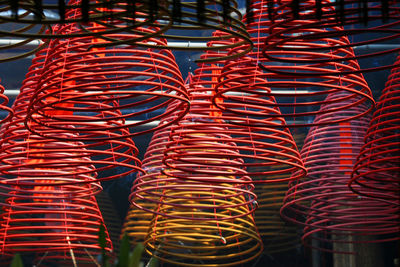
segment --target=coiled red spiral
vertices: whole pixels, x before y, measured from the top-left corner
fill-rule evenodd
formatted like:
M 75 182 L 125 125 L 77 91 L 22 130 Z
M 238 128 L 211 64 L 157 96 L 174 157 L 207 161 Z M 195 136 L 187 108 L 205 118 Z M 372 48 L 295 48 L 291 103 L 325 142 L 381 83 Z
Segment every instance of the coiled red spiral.
M 352 0 L 344 0 L 340 4 L 329 1 L 306 0 L 299 7 L 299 18 L 294 18 L 290 8 L 291 1 L 287 1 L 275 7 L 273 19 L 275 23 L 271 27 L 270 35 L 266 40 L 266 44 L 263 49 L 264 56 L 277 65 L 289 65 L 281 68 L 266 63 L 265 68 L 270 71 L 278 74 L 291 75 L 297 77 L 304 75 L 326 75 L 326 70 L 317 69 L 321 65 L 323 66 L 334 62 L 336 67 L 331 69 L 329 75 L 337 75 L 362 73 L 387 69 L 396 66 L 386 56 L 398 53 L 400 49 L 397 45 L 400 41 L 400 31 L 399 27 L 400 5 L 399 1 L 370 1 L 361 8 Z M 362 61 L 368 59 L 380 60 L 381 65 L 363 64 L 359 66 L 351 67 L 354 61 Z M 319 42 L 326 39 L 329 45 L 325 46 Z M 321 14 L 315 9 L 319 2 Z M 340 21 L 333 13 L 340 13 Z M 378 51 L 374 49 L 374 45 L 380 46 Z M 352 49 L 357 49 L 357 54 L 352 53 Z M 353 40 L 348 43 L 347 38 Z M 381 14 L 383 8 L 385 13 Z M 385 3 L 387 7 L 382 7 Z M 359 23 L 364 22 L 364 26 Z
M 180 103 L 175 110 L 181 112 L 175 121 L 180 119 L 187 111 L 189 107 L 188 98 L 179 69 L 171 52 L 164 49 L 143 49 L 133 46 L 98 48 L 90 48 L 95 44 L 101 43 L 106 41 L 90 37 L 58 39 L 49 54 L 49 62 L 44 66 L 43 78 L 38 85 L 38 89 L 32 98 L 26 124 L 30 130 L 44 137 L 67 140 L 71 138 L 82 141 L 89 140 L 109 140 L 139 135 L 166 126 L 145 127 L 167 115 L 164 111 L 168 104 L 178 99 Z M 59 32 L 66 34 L 81 31 L 71 24 L 67 24 L 60 27 Z M 166 40 L 151 38 L 149 42 L 165 44 Z M 71 133 L 71 137 L 59 135 L 59 131 L 66 133 Z M 152 28 L 143 28 L 143 31 L 154 32 Z M 119 37 L 129 38 L 128 34 Z M 37 124 L 43 126 L 31 128 Z M 125 132 L 130 132 L 129 136 L 125 136 Z M 54 111 L 49 114 L 48 110 Z
M 399 185 L 400 181 L 400 121 L 399 117 L 400 113 L 400 56 L 398 56 L 395 68 L 393 68 L 380 98 L 377 104 L 377 108 L 370 123 L 365 139 L 365 143 L 361 149 L 352 173 L 352 178 L 349 184 L 351 189 L 355 192 L 363 196 L 374 197 L 390 201 L 395 205 L 400 205 L 400 189 Z
M 301 153 L 308 172 L 307 178 L 289 182 L 290 187 L 286 195 L 280 214 L 287 220 L 304 226 L 303 241 L 313 248 L 336 253 L 355 253 L 349 248 L 344 248 L 341 244 L 391 241 L 399 238 L 398 222 L 400 218 L 397 207 L 389 203 L 375 200 L 367 197 L 360 197 L 350 191 L 347 185 L 350 179 L 352 169 L 362 144 L 368 125 L 369 117 L 365 116 L 356 120 L 323 126 L 316 126 L 311 128 L 307 136 Z M 335 115 L 339 117 L 348 116 L 344 113 L 360 113 L 366 110 L 367 106 L 356 106 Z M 328 115 L 322 114 L 317 116 L 316 120 L 325 120 Z M 332 94 L 326 99 L 341 97 L 341 95 Z M 334 103 L 321 107 L 329 109 L 331 105 L 338 105 Z M 313 238 L 317 242 L 310 242 Z
M 4 88 L 1 84 L 0 87 L 0 112 L 5 113 L 5 115 L 1 115 L 0 118 L 0 124 L 1 124 L 9 120 L 13 114 L 13 113 L 12 109 L 7 106 L 8 102 L 8 99 L 6 95 L 4 95 Z
M 284 122 L 270 125 L 273 127 L 279 127 L 283 124 L 292 127 L 303 127 L 317 125 L 313 117 L 322 112 L 319 106 L 334 102 L 342 104 L 323 111 L 324 113 L 333 115 L 318 123 L 323 124 L 336 123 L 334 113 L 344 110 L 363 103 L 373 103 L 372 95 L 367 83 L 361 74 L 336 75 L 346 70 L 360 70 L 356 61 L 350 59 L 354 57 L 352 49 L 345 46 L 351 44 L 345 36 L 337 39 L 327 37 L 322 39 L 314 40 L 295 40 L 288 45 L 293 46 L 310 47 L 310 51 L 293 52 L 289 49 L 271 50 L 266 50 L 267 45 L 279 42 L 288 36 L 313 32 L 322 32 L 326 30 L 314 29 L 312 24 L 316 20 L 295 20 L 291 18 L 279 17 L 280 13 L 276 13 L 274 22 L 270 21 L 268 11 L 268 1 L 256 1 L 252 5 L 254 12 L 254 22 L 248 24 L 248 30 L 255 45 L 255 50 L 244 57 L 237 60 L 228 61 L 223 69 L 213 102 L 220 109 L 255 119 L 243 125 L 256 126 L 263 126 L 257 123 L 256 119 L 269 118 Z M 286 58 L 303 59 L 308 62 L 299 66 L 293 63 L 279 64 L 264 57 L 263 54 L 281 55 Z M 277 4 L 276 10 L 291 12 L 290 1 L 282 1 Z M 335 99 L 326 100 L 327 95 L 341 91 L 349 92 L 345 96 Z M 352 117 L 341 117 L 341 122 L 365 115 L 370 110 L 366 110 L 360 114 L 352 114 Z M 333 60 L 321 63 L 313 63 L 321 56 Z M 312 51 L 314 47 L 329 49 L 322 53 Z M 335 43 L 346 47 L 338 49 L 330 49 Z M 349 63 L 336 63 L 337 58 L 345 61 L 349 59 Z M 356 98 L 358 102 L 348 102 L 348 98 Z M 283 30 L 287 30 L 287 34 L 282 36 L 278 34 Z M 291 32 L 292 26 L 299 26 Z M 298 72 L 307 73 L 304 75 L 297 75 Z M 289 70 L 291 74 L 282 73 Z M 217 98 L 224 100 L 218 103 Z
M 167 167 L 179 172 L 165 173 L 179 179 L 188 179 L 205 182 L 248 183 L 261 183 L 278 182 L 297 178 L 305 173 L 296 145 L 290 132 L 284 125 L 284 120 L 271 118 L 257 120 L 218 110 L 212 104 L 215 86 L 217 85 L 223 62 L 201 63 L 192 80 L 192 84 L 189 88 L 191 103 L 190 114 L 186 115 L 183 120 L 173 127 L 171 135 L 171 141 L 166 149 L 164 161 Z M 260 127 L 242 126 L 239 123 L 252 123 L 257 123 Z M 214 53 L 208 52 L 199 58 L 215 57 Z M 215 32 L 215 36 L 224 35 L 220 32 Z M 293 172 L 300 176 L 292 176 Z M 300 169 L 304 170 L 301 172 L 295 172 Z M 220 54 L 228 52 L 219 51 Z M 221 42 L 215 41 L 216 45 Z M 273 123 L 275 127 L 270 127 Z
M 103 189 L 99 181 L 119 178 L 140 170 L 140 162 L 136 156 L 138 152 L 133 141 L 129 138 L 99 142 L 86 142 L 74 141 L 73 134 L 59 131 L 58 135 L 64 135 L 65 139 L 70 136 L 71 141 L 63 141 L 41 137 L 32 133 L 24 127 L 24 122 L 29 106 L 29 102 L 41 80 L 52 46 L 41 52 L 35 57 L 19 94 L 13 106 L 14 114 L 12 120 L 2 126 L 1 130 L 2 138 L 0 144 L 0 194 L 6 198 L 5 202 L 0 203 L 4 210 L 0 215 L 0 242 L 2 255 L 11 255 L 17 252 L 36 253 L 36 261 L 54 261 L 58 263 L 71 264 L 75 261 L 82 264 L 92 264 L 101 253 L 101 249 L 98 243 L 98 234 L 100 225 L 104 223 L 94 195 Z M 106 232 L 106 250 L 110 252 L 113 248 Z M 47 110 L 49 114 L 55 111 Z M 67 116 L 69 112 L 63 112 Z M 36 125 L 31 127 L 40 127 Z

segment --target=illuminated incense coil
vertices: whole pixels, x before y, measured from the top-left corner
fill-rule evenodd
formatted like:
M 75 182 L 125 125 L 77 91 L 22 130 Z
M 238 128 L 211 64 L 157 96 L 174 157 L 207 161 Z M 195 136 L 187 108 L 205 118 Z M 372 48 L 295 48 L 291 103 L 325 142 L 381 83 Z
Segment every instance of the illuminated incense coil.
M 188 98 L 179 69 L 171 52 L 166 50 L 149 49 L 145 50 L 133 46 L 120 48 L 90 49 L 92 45 L 102 41 L 90 37 L 59 40 L 49 55 L 49 63 L 44 66 L 43 77 L 31 101 L 30 111 L 27 120 L 27 125 L 31 131 L 45 137 L 63 139 L 57 132 L 61 131 L 67 133 L 79 133 L 74 139 L 83 141 L 114 140 L 121 137 L 106 134 L 112 132 L 132 131 L 125 137 L 135 136 L 153 131 L 179 120 L 187 111 L 189 107 Z M 169 104 L 176 100 L 180 101 L 173 112 L 179 112 L 179 116 L 169 123 L 152 127 L 151 123 L 169 115 L 163 111 Z M 71 30 L 78 30 L 67 25 L 58 31 L 67 33 Z M 153 38 L 151 42 L 166 43 L 162 40 Z M 31 124 L 38 124 L 44 127 L 32 128 Z M 64 112 L 68 112 L 69 116 L 59 115 Z
M 399 118 L 400 96 L 400 57 L 398 57 L 396 62 L 397 66 L 392 70 L 385 87 L 379 100 L 368 129 L 365 139 L 365 143 L 362 148 L 355 164 L 350 183 L 350 189 L 361 195 L 383 199 L 390 201 L 395 205 L 399 205 L 400 197 L 399 181 L 400 169 L 400 143 L 399 136 L 400 122 Z
M 286 223 L 280 216 L 280 210 L 288 187 L 287 183 L 270 183 L 272 184 L 256 185 L 255 190 L 257 197 L 258 207 L 254 214 L 254 218 L 260 235 L 263 241 L 265 254 L 275 254 L 297 249 L 301 244 L 300 236 L 297 232 L 297 227 Z
M 382 10 L 384 2 L 378 1 L 369 1 L 368 5 L 364 5 L 361 13 L 359 7 L 351 0 L 343 1 L 342 6 L 336 7 L 337 3 L 326 1 L 321 1 L 321 18 L 316 20 L 317 10 L 312 11 L 317 5 L 315 0 L 307 0 L 299 8 L 299 17 L 294 19 L 290 9 L 290 1 L 275 7 L 273 19 L 277 23 L 272 25 L 271 34 L 267 39 L 263 53 L 270 61 L 288 66 L 283 68 L 276 67 L 272 64 L 266 64 L 265 68 L 271 72 L 299 77 L 304 76 L 326 75 L 326 70 L 321 70 L 318 66 L 335 63 L 335 68 L 331 68 L 329 75 L 338 75 L 362 73 L 381 70 L 394 67 L 393 62 L 387 62 L 387 55 L 399 53 L 400 49 L 392 44 L 400 42 L 400 32 L 398 28 L 400 24 L 398 17 L 400 13 L 400 4 L 396 1 L 387 1 L 386 14 L 379 14 Z M 358 60 L 362 61 L 371 58 L 380 63 L 378 66 L 366 67 L 355 66 L 351 67 Z M 328 40 L 331 46 L 316 45 L 322 40 Z M 342 17 L 340 21 L 333 15 L 338 11 Z M 376 45 L 380 46 L 379 52 L 369 45 Z M 352 49 L 358 49 L 356 54 L 352 53 Z M 346 38 L 352 38 L 352 43 L 348 42 Z M 360 21 L 366 24 L 360 26 Z M 286 53 L 281 53 L 283 48 Z
M 399 212 L 395 205 L 365 197 L 359 197 L 348 189 L 347 185 L 350 179 L 352 169 L 360 149 L 368 126 L 369 118 L 363 117 L 356 120 L 324 126 L 316 126 L 311 128 L 307 136 L 301 153 L 308 172 L 307 178 L 289 182 L 290 187 L 287 193 L 280 214 L 287 220 L 302 225 L 304 229 L 303 240 L 305 244 L 316 249 L 337 253 L 354 253 L 350 246 L 345 249 L 341 244 L 352 244 L 368 242 L 380 242 L 397 240 L 399 238 L 398 231 Z M 366 106 L 358 106 L 344 111 L 347 113 L 359 113 L 366 109 Z M 319 115 L 315 120 L 325 120 L 327 115 Z M 335 115 L 339 117 L 346 116 L 343 111 Z M 336 98 L 335 93 L 328 98 Z
M 267 0 L 253 3 L 254 15 L 254 22 L 250 23 L 247 28 L 255 45 L 255 49 L 240 59 L 227 61 L 222 71 L 214 98 L 213 103 L 221 110 L 252 118 L 253 121 L 246 123 L 238 121 L 237 124 L 256 127 L 264 125 L 256 123 L 256 119 L 268 118 L 283 122 L 274 124 L 269 127 L 281 127 L 282 123 L 289 127 L 303 127 L 317 125 L 313 117 L 321 113 L 320 106 L 334 102 L 341 104 L 323 112 L 331 114 L 365 103 L 374 103 L 372 95 L 367 83 L 361 74 L 336 75 L 340 72 L 361 70 L 356 61 L 350 60 L 354 55 L 352 49 L 347 47 L 340 49 L 325 51 L 319 54 L 311 51 L 301 52 L 293 51 L 287 57 L 286 47 L 282 50 L 269 52 L 266 47 L 288 36 L 284 35 L 281 39 L 279 33 L 287 26 L 290 30 L 292 25 L 301 25 L 298 30 L 287 31 L 288 35 L 295 35 L 303 33 L 324 32 L 324 30 L 314 29 L 312 23 L 316 20 L 295 20 L 285 17 L 281 18 L 278 13 L 274 13 L 276 17 L 274 23 L 269 20 Z M 350 44 L 349 40 L 344 36 L 338 39 L 328 37 L 320 40 L 296 40 L 287 45 L 294 46 L 303 46 L 311 49 L 316 47 L 330 49 L 336 44 L 345 46 Z M 293 58 L 305 58 L 309 64 L 277 64 L 265 57 L 264 53 L 281 53 L 282 57 Z M 290 1 L 283 1 L 275 9 L 291 13 Z M 327 95 L 341 91 L 349 93 L 335 100 L 326 101 Z M 352 114 L 352 117 L 341 117 L 341 122 L 363 116 L 373 107 L 360 114 Z M 321 63 L 314 63 L 314 59 L 320 56 L 334 60 Z M 331 120 L 319 121 L 320 125 L 339 122 L 332 119 L 336 117 L 331 115 Z M 335 60 L 339 58 L 348 64 L 337 63 Z M 349 98 L 357 99 L 357 102 L 348 102 Z M 291 70 L 290 74 L 281 72 L 285 70 Z M 298 72 L 307 73 L 301 76 Z

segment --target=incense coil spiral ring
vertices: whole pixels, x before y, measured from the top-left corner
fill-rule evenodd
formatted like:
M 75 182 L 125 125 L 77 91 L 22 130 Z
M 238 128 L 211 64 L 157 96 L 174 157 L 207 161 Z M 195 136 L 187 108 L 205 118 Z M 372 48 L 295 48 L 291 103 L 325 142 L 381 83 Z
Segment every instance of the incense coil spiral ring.
M 356 74 L 393 68 L 395 64 L 388 64 L 366 68 L 361 67 L 357 64 L 353 67 L 349 67 L 357 61 L 372 58 L 376 58 L 390 54 L 399 52 L 400 48 L 393 47 L 377 52 L 369 52 L 355 55 L 352 49 L 363 46 L 388 42 L 395 43 L 400 40 L 400 31 L 398 27 L 400 23 L 397 18 L 400 14 L 400 6 L 395 3 L 388 9 L 387 19 L 393 19 L 380 25 L 354 29 L 343 28 L 341 23 L 332 16 L 328 16 L 334 12 L 333 3 L 321 3 L 325 8 L 326 13 L 321 20 L 315 20 L 315 12 L 307 12 L 315 8 L 315 1 L 309 1 L 302 5 L 299 19 L 294 20 L 288 9 L 289 2 L 276 8 L 275 23 L 271 26 L 270 35 L 266 39 L 262 54 L 270 61 L 288 66 L 280 68 L 268 63 L 262 66 L 266 70 L 277 74 L 293 76 L 293 77 L 308 76 L 341 75 Z M 351 19 L 344 21 L 346 25 L 357 24 L 360 20 L 354 16 L 356 9 L 350 7 L 345 10 L 351 15 Z M 348 42 L 347 37 L 364 33 L 374 33 L 365 39 Z M 318 65 L 335 63 L 335 67 L 331 70 L 319 70 Z M 368 8 L 374 11 L 381 8 L 378 4 L 373 2 Z M 318 45 L 318 41 L 329 39 L 330 45 L 326 46 Z M 375 14 L 369 17 L 369 21 L 381 20 L 381 16 Z M 383 36 L 376 37 L 377 33 Z M 281 53 L 283 48 L 286 53 Z
M 175 110 L 181 114 L 168 124 L 173 123 L 183 117 L 189 107 L 188 98 L 179 69 L 171 52 L 167 50 L 141 49 L 134 47 L 94 49 L 88 50 L 92 44 L 97 42 L 92 37 L 68 39 L 57 43 L 49 56 L 52 60 L 44 66 L 43 79 L 31 100 L 30 112 L 27 117 L 27 127 L 32 131 L 45 137 L 63 139 L 51 129 L 72 133 L 80 133 L 73 139 L 83 141 L 94 141 L 115 139 L 120 137 L 112 136 L 103 133 L 134 130 L 127 137 L 135 136 L 152 131 L 168 125 L 164 124 L 148 129 L 140 129 L 139 126 L 145 126 L 168 115 L 162 111 L 168 104 L 176 100 L 180 101 Z M 47 109 L 62 113 L 68 112 L 69 116 L 61 115 L 47 114 Z M 32 129 L 31 123 L 43 126 L 43 128 Z M 163 43 L 163 40 L 149 39 L 153 42 Z M 142 119 L 137 121 L 127 121 L 138 117 Z M 147 118 L 139 117 L 146 114 Z
M 377 104 L 377 107 L 369 126 L 365 139 L 365 143 L 361 149 L 352 173 L 352 178 L 349 184 L 351 190 L 363 196 L 366 196 L 383 199 L 391 202 L 395 205 L 399 205 L 400 197 L 399 181 L 400 163 L 400 144 L 399 137 L 400 121 L 398 118 L 400 114 L 399 110 L 400 106 L 400 56 L 396 60 L 397 67 L 392 70 L 385 87 Z
M 320 250 L 338 253 L 355 253 L 352 251 L 344 251 L 328 244 L 347 243 L 380 242 L 398 240 L 398 208 L 389 203 L 375 200 L 370 198 L 359 197 L 350 191 L 347 185 L 357 156 L 362 145 L 362 140 L 368 127 L 369 117 L 362 117 L 357 120 L 324 126 L 316 126 L 311 128 L 307 136 L 301 153 L 308 172 L 307 178 L 291 182 L 281 210 L 282 217 L 287 220 L 304 226 L 303 241 L 306 245 Z M 364 106 L 357 106 L 344 112 L 358 113 L 367 108 Z M 316 120 L 325 120 L 325 115 L 318 115 Z M 320 245 L 313 245 L 312 239 L 317 239 Z M 360 239 L 359 236 L 371 236 L 366 240 Z M 347 116 L 343 113 L 339 113 L 335 116 Z M 333 98 L 337 96 L 333 94 L 328 97 Z

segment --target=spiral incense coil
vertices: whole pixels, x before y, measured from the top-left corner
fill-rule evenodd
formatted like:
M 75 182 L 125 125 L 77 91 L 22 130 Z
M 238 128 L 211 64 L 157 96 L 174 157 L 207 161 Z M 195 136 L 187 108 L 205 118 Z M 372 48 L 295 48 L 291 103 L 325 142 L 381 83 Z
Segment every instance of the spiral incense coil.
M 363 117 L 356 120 L 324 126 L 315 126 L 310 129 L 301 153 L 308 172 L 307 178 L 290 182 L 281 212 L 282 217 L 287 220 L 304 226 L 303 242 L 316 249 L 337 253 L 355 253 L 349 247 L 345 248 L 341 245 L 358 243 L 391 241 L 399 238 L 399 208 L 390 203 L 379 201 L 366 197 L 359 197 L 350 190 L 347 185 L 350 179 L 352 169 L 363 142 L 362 141 L 368 127 L 369 117 Z M 347 113 L 359 113 L 366 109 L 366 106 L 357 106 L 345 111 Z M 319 115 L 315 120 L 326 120 L 325 115 Z M 328 98 L 341 97 L 332 93 Z M 335 114 L 337 116 L 347 116 L 343 112 Z M 321 108 L 329 108 L 328 105 Z M 317 242 L 311 242 L 314 238 Z
M 215 62 L 211 63 L 201 63 L 196 71 L 188 90 L 190 94 L 191 102 L 190 111 L 178 124 L 173 126 L 170 138 L 171 140 L 166 149 L 164 162 L 167 168 L 164 173 L 172 177 L 180 179 L 214 183 L 260 183 L 277 182 L 292 179 L 296 179 L 305 173 L 296 145 L 289 131 L 285 128 L 283 120 L 265 119 L 254 120 L 251 118 L 241 117 L 233 113 L 223 112 L 215 108 L 212 104 L 214 89 L 217 84 L 223 62 Z M 257 123 L 261 127 L 248 127 L 239 125 L 252 122 Z M 213 52 L 208 52 L 199 57 L 204 59 L 214 56 Z M 216 37 L 224 34 L 220 32 L 215 32 Z M 223 41 L 215 41 L 211 45 L 220 43 Z M 279 114 L 279 110 L 274 110 L 274 114 Z M 275 126 L 278 124 L 282 125 L 280 129 Z M 223 55 L 223 51 L 219 51 L 219 55 Z M 303 172 L 295 172 L 301 168 Z M 275 127 L 268 127 L 274 123 Z M 298 176 L 293 176 L 294 172 Z
M 332 67 L 330 75 L 337 75 L 350 74 L 387 69 L 396 66 L 391 62 L 385 62 L 385 58 L 379 59 L 390 54 L 399 52 L 400 48 L 394 45 L 400 42 L 400 33 L 399 26 L 400 4 L 396 1 L 389 1 L 384 19 L 381 13 L 383 1 L 368 1 L 368 5 L 364 6 L 361 14 L 359 7 L 355 6 L 353 1 L 343 1 L 340 21 L 332 15 L 339 11 L 333 7 L 338 3 L 327 1 L 321 1 L 321 19 L 315 20 L 317 10 L 315 12 L 316 0 L 310 0 L 303 3 L 299 11 L 299 18 L 293 19 L 292 13 L 289 9 L 290 5 L 289 1 L 277 7 L 274 14 L 275 23 L 271 26 L 271 32 L 263 49 L 264 56 L 273 62 L 286 65 L 286 67 L 278 68 L 271 64 L 266 64 L 265 68 L 269 71 L 280 74 L 295 76 L 305 76 L 326 75 L 326 71 L 319 69 L 319 65 L 325 66 L 330 63 L 336 63 L 336 68 Z M 376 61 L 381 61 L 382 65 L 366 68 L 350 67 L 354 61 L 372 59 Z M 322 40 L 329 40 L 330 46 L 317 45 Z M 369 19 L 362 22 L 370 22 L 365 27 L 358 25 L 365 17 Z M 342 42 L 348 37 L 352 39 L 352 43 Z M 374 50 L 373 45 L 381 46 L 379 51 Z M 357 55 L 351 52 L 353 48 L 357 50 Z M 348 26 L 343 30 L 343 25 Z M 283 48 L 286 53 L 281 53 Z
M 287 224 L 280 216 L 279 212 L 286 192 L 288 188 L 287 183 L 270 183 L 272 184 L 256 185 L 255 190 L 257 197 L 258 206 L 254 216 L 255 222 L 264 245 L 264 252 L 268 254 L 275 254 L 296 249 L 301 245 L 301 241 L 300 236 L 297 232 L 297 227 Z
M 127 137 L 150 132 L 168 124 L 151 127 L 145 127 L 169 114 L 163 111 L 172 102 L 176 100 L 181 101 L 173 112 L 179 111 L 180 115 L 170 124 L 180 119 L 187 111 L 189 107 L 188 98 L 179 69 L 171 52 L 166 50 L 149 49 L 145 50 L 132 46 L 127 47 L 102 49 L 94 48 L 90 50 L 91 45 L 103 41 L 89 37 L 59 40 L 49 55 L 49 63 L 45 65 L 42 79 L 31 101 L 30 111 L 27 120 L 27 125 L 30 130 L 42 136 L 51 138 L 62 139 L 58 132 L 77 133 L 76 140 L 89 141 L 116 139 L 121 137 L 105 134 L 112 131 L 117 132 L 132 131 Z M 67 32 L 77 30 L 68 25 L 58 31 Z M 32 129 L 30 123 L 42 125 L 43 128 Z M 166 41 L 152 38 L 150 41 L 161 43 Z M 61 115 L 65 112 L 69 112 L 69 116 Z M 54 112 L 48 113 L 48 109 Z
M 6 113 L 5 117 L 4 115 L 0 116 L 0 124 L 1 124 L 9 120 L 13 114 L 13 110 L 8 107 L 7 108 L 8 100 L 7 96 L 3 94 L 4 92 L 4 88 L 1 84 L 0 86 L 0 110 L 1 112 L 5 112 Z
M 269 19 L 267 1 L 261 1 L 253 4 L 254 14 L 254 22 L 248 24 L 248 30 L 255 45 L 256 49 L 241 59 L 227 61 L 222 71 L 216 91 L 213 102 L 221 110 L 256 119 L 268 118 L 285 121 L 285 125 L 291 127 L 303 127 L 315 125 L 316 121 L 312 118 L 321 112 L 320 105 L 327 104 L 326 96 L 331 93 L 343 91 L 352 93 L 329 102 L 343 103 L 325 112 L 331 114 L 365 102 L 373 103 L 371 92 L 362 74 L 334 75 L 340 71 L 360 69 L 356 61 L 351 61 L 347 64 L 328 61 L 323 64 L 313 62 L 314 58 L 318 57 L 319 53 L 311 52 L 291 53 L 290 57 L 303 57 L 312 63 L 299 66 L 292 64 L 277 64 L 264 57 L 262 51 L 269 53 L 265 48 L 267 44 L 281 41 L 273 34 L 293 25 L 305 25 L 297 31 L 293 31 L 294 35 L 304 32 L 314 32 L 313 28 L 308 26 L 309 20 L 280 20 L 276 19 L 274 24 Z M 333 44 L 349 45 L 349 41 L 345 36 L 338 40 L 331 38 L 325 38 L 320 40 L 302 41 L 298 44 L 309 48 L 318 47 L 331 48 Z M 325 57 L 335 59 L 339 58 L 344 61 L 355 56 L 351 48 L 344 48 L 321 53 Z M 365 115 L 368 110 L 361 114 L 353 114 L 353 117 L 342 117 L 341 122 Z M 346 104 L 351 97 L 358 99 L 358 103 Z M 293 70 L 293 74 L 282 74 L 277 71 L 286 70 Z M 331 116 L 331 120 L 320 122 L 326 124 L 338 122 L 332 119 L 336 116 Z M 260 125 L 253 121 L 244 125 L 256 127 Z M 281 127 L 281 123 L 271 124 L 271 127 Z M 309 71 L 306 75 L 300 76 L 296 73 Z M 288 1 L 281 3 L 283 8 L 287 8 Z M 286 48 L 277 52 L 287 55 Z M 289 44 L 295 46 L 296 41 Z M 319 33 L 323 30 L 314 29 Z M 244 122 L 235 122 L 240 125 Z M 215 101 L 220 98 L 220 102 Z
M 399 205 L 400 201 L 400 190 L 399 186 L 400 178 L 400 136 L 399 132 L 400 126 L 399 112 L 400 102 L 400 55 L 396 62 L 397 66 L 392 70 L 385 87 L 379 100 L 368 129 L 365 139 L 365 143 L 360 152 L 352 174 L 352 178 L 349 184 L 351 190 L 361 195 L 383 199 L 390 201 L 395 205 Z

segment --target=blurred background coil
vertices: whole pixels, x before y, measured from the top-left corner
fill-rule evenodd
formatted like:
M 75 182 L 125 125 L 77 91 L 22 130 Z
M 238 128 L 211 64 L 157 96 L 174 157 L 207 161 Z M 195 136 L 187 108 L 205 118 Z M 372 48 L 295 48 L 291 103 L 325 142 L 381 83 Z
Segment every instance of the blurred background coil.
M 343 104 L 332 106 L 330 110 L 325 109 L 324 113 L 333 115 L 318 123 L 323 124 L 335 123 L 333 114 L 340 111 L 362 103 L 373 103 L 372 95 L 367 83 L 361 74 L 347 75 L 333 75 L 338 72 L 349 70 L 360 70 L 356 61 L 351 60 L 347 63 L 330 62 L 316 63 L 313 60 L 321 56 L 331 59 L 351 59 L 355 55 L 350 47 L 345 47 L 340 49 L 330 50 L 333 44 L 347 45 L 351 43 L 345 36 L 339 39 L 329 38 L 323 38 L 316 40 L 294 40 L 289 46 L 303 46 L 311 49 L 315 47 L 324 47 L 329 50 L 322 53 L 310 51 L 293 52 L 285 49 L 271 52 L 266 50 L 267 44 L 281 41 L 279 33 L 284 29 L 289 29 L 282 38 L 303 33 L 323 32 L 328 30 L 313 29 L 310 25 L 316 20 L 295 20 L 286 17 L 280 18 L 278 13 L 274 13 L 275 22 L 271 22 L 268 12 L 268 1 L 258 1 L 252 3 L 254 21 L 248 24 L 247 28 L 255 45 L 255 49 L 244 57 L 237 60 L 227 61 L 222 71 L 213 101 L 216 106 L 223 110 L 249 117 L 255 120 L 243 125 L 255 126 L 262 126 L 257 123 L 256 119 L 271 118 L 278 120 L 283 120 L 283 124 L 290 127 L 305 127 L 315 125 L 314 116 L 321 113 L 320 105 L 327 103 L 326 96 L 331 93 L 345 91 L 350 93 L 336 99 L 330 99 L 329 103 L 334 102 Z M 308 63 L 300 66 L 292 63 L 278 64 L 265 58 L 262 54 L 274 52 L 288 58 L 305 58 Z M 290 1 L 284 1 L 276 4 L 276 10 L 291 12 Z M 360 114 L 352 114 L 352 117 L 341 117 L 341 122 L 366 115 L 368 109 Z M 281 74 L 280 70 L 291 70 L 290 74 Z M 281 123 L 271 124 L 271 127 L 281 127 Z M 350 102 L 346 100 L 356 97 L 357 102 Z M 302 76 L 296 75 L 299 71 L 308 73 Z M 291 31 L 293 25 L 300 26 Z M 217 98 L 223 101 L 217 102 Z M 237 122 L 238 125 L 244 122 Z
M 399 216 L 398 207 L 389 203 L 375 200 L 367 197 L 359 197 L 350 190 L 347 185 L 350 179 L 352 169 L 363 142 L 370 118 L 365 116 L 356 120 L 323 126 L 315 126 L 310 129 L 301 152 L 308 174 L 306 178 L 290 182 L 281 212 L 284 219 L 304 226 L 303 240 L 305 244 L 319 250 L 337 253 L 354 253 L 356 244 L 377 242 L 392 241 L 399 238 Z M 362 113 L 368 108 L 364 104 L 336 114 L 336 116 L 348 116 L 344 113 Z M 316 120 L 324 120 L 327 115 L 323 114 L 317 116 Z M 341 96 L 332 93 L 327 100 Z M 334 103 L 321 107 L 329 109 L 329 105 L 338 105 Z
M 121 137 L 106 134 L 112 132 L 130 132 L 127 137 L 150 132 L 166 125 L 151 124 L 169 114 L 164 112 L 168 104 L 175 100 L 181 101 L 175 108 L 181 114 L 175 118 L 179 120 L 188 110 L 189 106 L 188 98 L 179 69 L 171 52 L 164 49 L 142 49 L 133 46 L 100 48 L 94 48 L 90 49 L 92 44 L 104 41 L 90 37 L 81 38 L 68 38 L 64 40 L 58 39 L 49 55 L 48 64 L 44 65 L 43 76 L 37 90 L 31 100 L 27 122 L 29 129 L 42 136 L 59 139 L 66 139 L 66 137 L 58 134 L 59 129 L 65 133 L 80 133 L 74 135 L 74 140 L 89 141 L 117 139 Z M 72 25 L 65 25 L 60 28 L 58 32 L 67 34 L 78 30 Z M 149 41 L 165 44 L 165 40 L 153 38 Z M 32 129 L 31 125 L 39 124 L 44 127 Z M 46 110 L 55 110 L 51 114 Z M 68 117 L 61 114 L 68 112 Z M 145 113 L 146 119 L 142 118 Z
M 400 180 L 400 115 L 400 56 L 398 56 L 396 63 L 396 67 L 392 69 L 385 87 L 379 100 L 368 129 L 364 144 L 357 159 L 352 175 L 352 178 L 349 184 L 351 189 L 357 193 L 364 196 L 374 197 L 390 201 L 396 205 L 400 205 L 400 190 L 399 186 Z
M 255 185 L 255 192 L 257 196 L 258 207 L 255 212 L 254 216 L 256 224 L 264 245 L 264 253 L 268 256 L 295 250 L 301 246 L 301 235 L 297 232 L 298 227 L 290 224 L 283 220 L 280 216 L 280 209 L 283 203 L 283 200 L 288 189 L 288 185 L 285 181 L 280 183 L 260 184 Z
M 275 7 L 273 14 L 274 22 L 271 29 L 271 35 L 267 38 L 263 53 L 271 62 L 296 67 L 280 68 L 270 64 L 265 65 L 266 69 L 274 73 L 297 76 L 308 75 L 325 75 L 326 71 L 317 68 L 335 62 L 336 68 L 331 68 L 330 75 L 339 75 L 382 70 L 394 67 L 394 62 L 390 60 L 380 60 L 380 58 L 389 59 L 391 54 L 400 52 L 398 45 L 400 41 L 400 22 L 398 18 L 400 14 L 400 3 L 396 1 L 370 1 L 363 3 L 361 7 L 352 0 L 344 0 L 340 4 L 329 1 L 321 1 L 310 0 L 302 2 L 298 9 L 298 17 L 294 18 L 292 13 L 289 9 L 291 5 L 291 0 Z M 381 65 L 369 67 L 362 62 L 371 58 L 383 64 Z M 330 45 L 326 46 L 316 44 L 322 40 L 327 40 Z M 352 67 L 354 60 L 360 61 L 356 68 Z M 319 12 L 314 8 L 319 4 L 321 8 Z M 339 17 L 333 14 L 339 12 Z M 347 39 L 351 40 L 350 44 Z M 353 48 L 356 53 L 352 52 Z
M 4 123 L 5 122 L 10 119 L 13 113 L 12 109 L 11 109 L 7 106 L 8 102 L 9 101 L 7 96 L 3 94 L 4 92 L 4 88 L 1 84 L 0 87 L 0 110 L 2 111 L 6 111 L 6 115 L 0 117 L 0 124 Z

